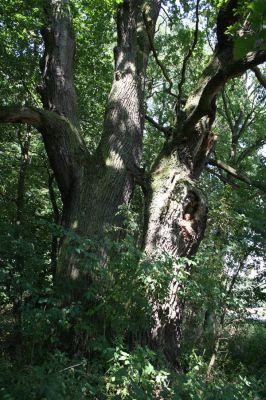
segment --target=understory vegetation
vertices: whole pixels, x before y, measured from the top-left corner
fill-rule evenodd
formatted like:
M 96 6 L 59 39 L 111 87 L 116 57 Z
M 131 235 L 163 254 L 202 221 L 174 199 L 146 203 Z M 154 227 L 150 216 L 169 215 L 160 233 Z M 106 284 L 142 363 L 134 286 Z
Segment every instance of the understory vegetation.
M 78 301 L 64 306 L 54 290 L 53 279 L 49 265 L 49 258 L 41 260 L 33 243 L 24 239 L 22 248 L 9 231 L 6 247 L 6 268 L 2 270 L 1 346 L 2 357 L 0 375 L 1 398 L 6 400 L 19 399 L 56 399 L 181 399 L 240 399 L 247 400 L 264 399 L 266 392 L 266 370 L 265 366 L 266 348 L 266 327 L 259 316 L 249 314 L 248 309 L 263 304 L 264 297 L 259 289 L 259 277 L 250 277 L 249 272 L 255 269 L 253 262 L 243 268 L 236 287 L 228 294 L 229 278 L 227 269 L 238 263 L 237 245 L 228 244 L 227 254 L 222 254 L 226 247 L 220 236 L 211 245 L 207 236 L 197 257 L 192 260 L 183 259 L 179 260 L 178 276 L 180 281 L 188 279 L 187 262 L 191 265 L 193 277 L 182 294 L 186 304 L 181 356 L 181 372 L 173 371 L 163 355 L 148 347 L 145 335 L 150 307 L 148 300 L 152 294 L 163 297 L 169 281 L 169 264 L 175 262 L 163 256 L 151 265 L 143 260 L 139 261 L 141 254 L 136 250 L 134 233 L 137 225 L 134 213 L 127 210 L 127 237 L 120 246 L 120 257 L 103 269 L 96 262 L 91 252 L 84 251 L 84 241 L 70 232 L 72 246 L 70 250 L 79 253 L 85 268 L 90 268 L 93 276 L 97 277 L 87 292 L 87 306 Z M 22 250 L 26 261 L 23 272 L 19 274 L 15 272 L 8 245 L 16 246 L 16 251 Z M 57 235 L 62 233 L 60 229 L 45 223 L 41 219 L 41 225 L 36 224 L 43 237 L 56 230 Z M 22 302 L 18 317 L 11 308 L 19 289 L 22 293 Z M 220 342 L 213 367 L 209 375 L 210 362 L 218 339 Z M 77 330 L 75 351 L 67 340 L 73 335 L 73 329 Z M 109 245 L 116 248 L 115 242 Z M 224 314 L 224 319 L 221 325 L 221 318 Z M 38 264 L 38 275 L 35 269 Z

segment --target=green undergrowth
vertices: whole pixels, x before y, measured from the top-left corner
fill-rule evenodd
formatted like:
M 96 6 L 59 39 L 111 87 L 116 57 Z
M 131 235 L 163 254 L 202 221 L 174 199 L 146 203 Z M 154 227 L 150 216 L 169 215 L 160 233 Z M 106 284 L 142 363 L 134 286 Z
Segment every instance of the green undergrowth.
M 205 380 L 206 364 L 203 357 L 197 356 L 193 351 L 189 357 L 189 370 L 185 373 L 172 372 L 160 356 L 146 347 L 138 346 L 130 351 L 120 344 L 115 347 L 105 347 L 102 343 L 98 348 L 98 352 L 94 354 L 93 358 L 76 356 L 71 358 L 65 353 L 58 351 L 47 353 L 41 362 L 29 364 L 2 360 L 0 367 L 0 398 L 4 400 L 67 400 L 96 399 L 116 400 L 120 399 L 129 400 L 167 399 L 176 400 L 255 400 L 264 398 L 266 390 L 265 380 L 255 378 L 250 372 L 248 367 L 241 363 L 239 359 L 231 358 L 225 369 L 218 368 L 212 381 L 207 384 Z M 231 371 L 224 371 L 230 365 Z M 253 341 L 257 341 L 254 336 Z
M 163 255 L 149 263 L 136 248 L 134 234 L 136 226 L 133 216 L 128 216 L 130 234 L 119 245 L 119 257 L 112 260 L 107 268 L 100 267 L 92 250 L 96 245 L 90 241 L 81 239 L 72 232 L 62 232 L 68 235 L 69 251 L 80 257 L 80 265 L 94 277 L 84 296 L 84 301 L 78 300 L 63 305 L 53 283 L 52 277 L 44 270 L 41 280 L 28 279 L 23 274 L 15 276 L 16 284 L 9 281 L 11 275 L 3 275 L 2 308 L 0 315 L 1 338 L 0 385 L 0 399 L 7 400 L 120 400 L 263 400 L 266 395 L 266 348 L 266 326 L 261 323 L 243 319 L 237 326 L 225 326 L 226 347 L 221 348 L 210 381 L 206 382 L 206 374 L 214 342 L 202 336 L 199 344 L 186 333 L 192 328 L 184 326 L 181 359 L 182 372 L 173 371 L 161 353 L 147 346 L 148 340 L 150 307 L 148 299 L 156 295 L 158 299 L 164 299 L 170 281 L 173 276 L 173 261 Z M 197 281 L 196 274 L 194 281 L 182 295 L 187 296 L 197 311 L 197 318 L 192 321 L 196 330 L 200 327 L 201 310 L 205 308 L 204 296 L 218 295 L 214 281 L 208 292 L 203 268 Z M 21 309 L 20 333 L 11 307 L 18 286 L 23 289 Z M 187 281 L 186 264 L 190 262 L 192 268 L 200 268 L 196 261 L 179 260 L 177 279 Z

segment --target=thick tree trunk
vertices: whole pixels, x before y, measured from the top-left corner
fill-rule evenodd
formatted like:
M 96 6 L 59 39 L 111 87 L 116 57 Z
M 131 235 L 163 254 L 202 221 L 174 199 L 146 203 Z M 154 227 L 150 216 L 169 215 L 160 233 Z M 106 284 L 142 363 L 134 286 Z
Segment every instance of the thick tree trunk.
M 182 317 L 184 305 L 179 295 L 183 285 L 178 278 L 179 269 L 177 260 L 181 257 L 191 257 L 197 250 L 204 233 L 206 223 L 207 211 L 206 199 L 201 190 L 197 187 L 197 183 L 193 178 L 192 172 L 179 155 L 177 150 L 171 149 L 171 145 L 167 144 L 163 150 L 153 168 L 146 202 L 146 211 L 145 216 L 146 220 L 144 249 L 151 261 L 155 257 L 165 254 L 172 259 L 172 276 L 165 299 L 161 301 L 157 298 L 150 299 L 153 313 L 153 324 L 151 332 L 151 342 L 153 346 L 162 350 L 173 366 L 179 369 L 179 352 L 181 337 Z M 188 263 L 186 269 L 189 274 Z
M 196 253 L 204 234 L 207 216 L 207 203 L 205 197 L 199 188 L 197 181 L 208 160 L 216 139 L 211 130 L 212 125 L 215 119 L 216 105 L 216 96 L 228 80 L 243 73 L 246 69 L 265 58 L 265 52 L 261 51 L 250 53 L 242 59 L 235 60 L 233 56 L 233 43 L 225 33 L 228 25 L 236 21 L 234 9 L 237 5 L 237 0 L 229 0 L 226 6 L 222 7 L 218 16 L 217 25 L 217 36 L 218 42 L 212 59 L 205 69 L 194 91 L 190 95 L 183 110 L 177 110 L 176 123 L 172 128 L 168 129 L 166 142 L 153 167 L 147 189 L 144 237 L 144 249 L 151 260 L 157 255 L 165 253 L 173 259 L 172 276 L 165 299 L 161 301 L 157 298 L 151 299 L 153 324 L 151 332 L 151 341 L 154 347 L 161 349 L 173 366 L 179 369 L 179 351 L 181 335 L 183 303 L 179 293 L 183 285 L 178 278 L 178 272 L 177 259 L 181 257 L 190 257 Z M 187 265 L 187 272 L 190 272 Z
M 40 90 L 45 108 L 54 111 L 67 119 L 64 131 L 55 132 L 57 127 L 51 124 L 41 129 L 49 158 L 62 195 L 63 205 L 63 226 L 73 231 L 80 236 L 100 243 L 99 256 L 102 263 L 106 262 L 108 252 L 105 240 L 107 227 L 122 227 L 122 218 L 118 213 L 120 205 L 129 203 L 133 193 L 135 182 L 139 179 L 142 150 L 142 139 L 144 123 L 144 93 L 146 70 L 150 48 L 143 17 L 144 12 L 149 22 L 151 34 L 153 37 L 160 6 L 160 0 L 135 0 L 125 1 L 120 7 L 117 17 L 117 26 L 118 36 L 115 51 L 115 71 L 113 85 L 107 102 L 102 139 L 94 156 L 90 157 L 80 136 L 73 80 L 73 66 L 74 46 L 70 14 L 68 8 L 68 1 L 51 1 L 51 6 L 47 12 L 49 24 L 43 31 L 45 51 L 41 65 L 43 76 L 43 83 Z M 88 272 L 82 263 L 82 256 L 78 256 L 77 252 L 69 253 L 69 244 L 73 244 L 71 236 L 66 237 L 61 248 L 57 273 L 60 284 L 72 282 L 72 288 L 76 287 L 80 295 L 87 289 L 89 276 Z M 55 151 L 55 146 L 60 150 L 59 158 Z M 86 250 L 90 251 L 89 245 Z

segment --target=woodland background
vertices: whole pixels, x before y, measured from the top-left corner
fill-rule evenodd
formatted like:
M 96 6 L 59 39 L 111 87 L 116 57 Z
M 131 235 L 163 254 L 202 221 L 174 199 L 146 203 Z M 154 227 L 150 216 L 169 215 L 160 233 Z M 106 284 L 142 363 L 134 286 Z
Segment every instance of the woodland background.
M 62 206 L 60 196 L 40 135 L 30 126 L 0 124 L 0 285 L 1 289 L 0 334 L 1 355 L 0 368 L 0 397 L 5 400 L 20 399 L 58 400 L 63 399 L 197 399 L 252 400 L 266 398 L 265 253 L 265 147 L 266 95 L 263 74 L 265 68 L 261 65 L 260 72 L 256 69 L 230 81 L 223 89 L 217 100 L 217 114 L 213 132 L 218 138 L 215 149 L 200 181 L 201 188 L 208 194 L 208 221 L 206 233 L 197 255 L 191 259 L 180 258 L 179 279 L 188 282 L 181 295 L 186 304 L 182 333 L 181 370 L 177 375 L 160 352 L 145 346 L 141 336 L 146 327 L 150 295 L 155 292 L 163 295 L 169 281 L 169 260 L 162 258 L 152 265 L 139 264 L 140 253 L 138 246 L 143 201 L 141 189 L 137 188 L 131 206 L 121 206 L 119 212 L 124 218 L 124 240 L 110 243 L 120 255 L 105 268 L 97 264 L 97 257 L 86 250 L 87 241 L 60 225 Z M 113 78 L 113 48 L 115 44 L 115 15 L 117 4 L 111 1 L 74 0 L 71 4 L 76 41 L 75 80 L 82 131 L 90 152 L 95 150 L 101 137 L 104 109 Z M 40 81 L 39 64 L 43 49 L 40 31 L 44 21 L 40 3 L 32 0 L 2 0 L 0 6 L 0 93 L 2 105 L 20 103 L 41 108 L 40 98 L 36 89 Z M 193 40 L 195 20 L 195 2 L 183 1 L 180 6 L 171 1 L 164 5 L 160 13 L 154 45 L 170 76 L 179 78 L 182 62 Z M 87 299 L 95 305 L 86 310 L 78 300 L 62 307 L 54 288 L 58 243 L 63 236 L 69 237 L 72 246 L 69 251 L 82 255 L 96 278 L 87 290 Z M 183 92 L 189 93 L 208 59 L 211 47 L 215 46 L 215 24 L 218 2 L 202 1 L 198 43 L 189 60 Z M 167 91 L 167 82 L 153 56 L 149 61 L 146 94 L 147 115 L 154 117 L 161 126 L 174 120 L 174 99 Z M 163 143 L 164 134 L 146 121 L 142 167 L 149 170 Z M 73 322 L 89 338 L 86 350 L 69 352 L 61 338 L 72 330 Z M 241 55 L 251 43 L 235 41 L 235 53 Z M 259 0 L 253 16 L 259 20 L 266 7 Z M 184 266 L 191 264 L 192 274 L 188 275 Z

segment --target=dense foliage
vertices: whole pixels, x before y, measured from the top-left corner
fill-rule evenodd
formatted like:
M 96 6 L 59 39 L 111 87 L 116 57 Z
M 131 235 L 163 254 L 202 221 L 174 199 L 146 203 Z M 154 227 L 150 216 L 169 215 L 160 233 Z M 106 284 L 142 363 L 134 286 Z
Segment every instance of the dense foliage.
M 209 224 L 199 252 L 191 259 L 182 258 L 177 261 L 162 254 L 151 266 L 137 247 L 142 219 L 143 196 L 140 188 L 136 189 L 131 207 L 121 206 L 119 213 L 124 216 L 123 241 L 108 243 L 115 256 L 104 269 L 97 262 L 97 243 L 61 226 L 61 199 L 39 134 L 30 126 L 0 125 L 0 302 L 0 341 L 1 349 L 0 372 L 0 396 L 3 400 L 118 399 L 258 400 L 266 397 L 265 255 L 265 156 L 265 90 L 249 70 L 242 78 L 236 78 L 226 85 L 218 99 L 217 120 L 213 130 L 218 139 L 211 161 L 201 179 L 201 186 L 209 195 Z M 73 1 L 72 10 L 77 45 L 76 50 L 75 79 L 82 131 L 90 150 L 94 151 L 100 139 L 104 111 L 113 73 L 113 49 L 115 41 L 114 15 L 119 1 L 79 1 Z M 39 64 L 43 49 L 40 31 L 43 24 L 41 1 L 2 0 L 0 6 L 0 95 L 2 105 L 15 103 L 22 98 L 25 105 L 39 106 L 41 102 L 37 89 L 39 82 Z M 149 298 L 155 293 L 163 298 L 171 277 L 173 264 L 177 265 L 178 280 L 188 281 L 181 295 L 186 305 L 183 332 L 181 372 L 173 371 L 162 354 L 148 347 L 145 335 L 150 309 Z M 154 45 L 169 74 L 179 83 L 183 60 L 193 40 L 195 13 L 194 1 L 168 1 L 164 5 L 159 18 L 158 29 Z M 69 237 L 69 251 L 79 255 L 81 264 L 94 278 L 86 294 L 88 307 L 78 300 L 63 305 L 54 286 L 58 244 L 63 236 Z M 186 98 L 210 55 L 210 47 L 215 41 L 214 20 L 221 2 L 202 1 L 200 12 L 202 16 L 197 45 L 189 61 L 183 92 Z M 169 125 L 174 117 L 175 99 L 170 95 L 162 72 L 155 60 L 150 58 L 146 92 L 147 114 L 155 117 L 160 125 Z M 261 15 L 265 14 L 265 2 L 257 0 L 249 4 L 249 13 L 239 8 L 243 20 L 250 19 L 250 26 L 256 26 L 244 44 L 237 26 L 231 26 L 227 34 L 235 36 L 235 53 L 237 58 L 246 51 L 265 42 L 265 19 L 261 30 Z M 148 172 L 163 143 L 163 134 L 147 123 L 145 130 L 143 168 Z M 74 328 L 85 341 L 77 339 L 76 348 L 68 347 L 68 338 Z M 192 271 L 190 276 L 185 266 L 190 263 Z M 223 165 L 229 166 L 235 170 L 235 176 Z

